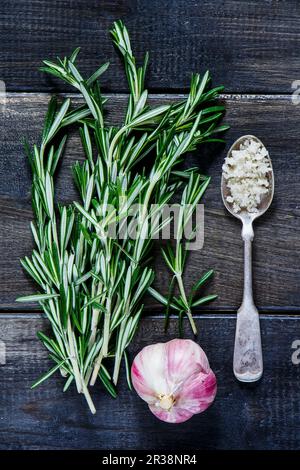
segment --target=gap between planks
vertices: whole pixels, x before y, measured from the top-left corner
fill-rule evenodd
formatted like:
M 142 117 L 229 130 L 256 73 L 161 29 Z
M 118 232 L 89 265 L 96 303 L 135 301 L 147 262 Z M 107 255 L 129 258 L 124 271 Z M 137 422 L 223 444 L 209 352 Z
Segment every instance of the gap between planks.
M 235 92 L 230 93 L 223 93 L 219 94 L 219 99 L 230 99 L 234 100 L 245 99 L 251 99 L 255 100 L 259 99 L 270 100 L 283 100 L 288 99 L 289 101 L 292 97 L 292 93 L 272 93 L 268 94 L 258 93 L 249 93 L 245 92 L 241 93 Z M 46 96 L 44 97 L 55 95 L 64 97 L 77 98 L 83 96 L 79 93 L 72 93 L 56 91 L 51 91 L 47 92 L 41 91 L 32 92 L 20 91 L 16 91 L 6 91 L 6 96 L 16 97 L 33 96 Z M 189 90 L 180 90 L 176 91 L 170 90 L 148 90 L 150 96 L 169 97 L 171 96 L 182 97 L 182 98 L 187 96 Z M 125 97 L 129 96 L 129 92 L 117 92 L 113 93 L 102 90 L 102 94 L 107 97 Z
M 9 320 L 18 319 L 35 320 L 44 318 L 45 320 L 47 319 L 46 315 L 41 312 L 26 312 L 0 312 L 0 320 L 5 319 L 11 319 Z M 221 312 L 219 313 L 207 313 L 198 313 L 193 315 L 194 319 L 198 320 L 213 319 L 236 319 L 236 313 Z M 281 314 L 272 314 L 260 313 L 260 319 L 265 320 L 291 320 L 300 321 L 300 316 L 294 313 L 287 313 Z M 151 315 L 145 315 L 142 320 L 145 319 L 156 319 L 160 320 L 165 318 L 163 314 L 156 313 Z M 174 314 L 169 317 L 174 320 L 177 318 Z

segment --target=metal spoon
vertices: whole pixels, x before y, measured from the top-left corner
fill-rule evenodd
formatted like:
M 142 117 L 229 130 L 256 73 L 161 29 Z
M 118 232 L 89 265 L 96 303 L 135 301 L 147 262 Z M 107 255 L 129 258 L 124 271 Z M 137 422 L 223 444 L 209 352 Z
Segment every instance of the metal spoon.
M 230 193 L 225 180 L 222 174 L 221 189 L 223 202 L 227 210 L 234 216 L 241 220 L 243 225 L 242 232 L 242 238 L 244 241 L 244 287 L 242 304 L 237 313 L 237 317 L 233 364 L 233 369 L 235 377 L 242 382 L 254 382 L 260 379 L 263 373 L 263 362 L 261 342 L 261 337 L 258 311 L 253 301 L 252 280 L 252 243 L 254 236 L 252 222 L 266 212 L 272 201 L 274 193 L 274 178 L 271 160 L 269 159 L 270 166 L 272 170 L 268 172 L 269 184 L 269 191 L 265 194 L 260 203 L 258 208 L 258 212 L 253 213 L 243 210 L 238 213 L 233 212 L 232 204 L 225 199 Z M 231 155 L 231 152 L 240 148 L 241 143 L 247 139 L 254 140 L 262 145 L 262 143 L 257 137 L 250 135 L 245 135 L 236 140 L 230 149 L 227 156 Z

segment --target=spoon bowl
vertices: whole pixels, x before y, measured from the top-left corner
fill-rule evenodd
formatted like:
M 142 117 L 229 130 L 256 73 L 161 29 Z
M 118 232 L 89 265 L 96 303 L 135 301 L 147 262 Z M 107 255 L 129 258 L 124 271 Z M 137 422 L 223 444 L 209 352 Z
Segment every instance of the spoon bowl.
M 268 179 L 269 183 L 269 188 L 268 193 L 264 194 L 257 208 L 257 212 L 253 212 L 251 213 L 245 210 L 241 210 L 241 211 L 237 213 L 233 211 L 233 205 L 227 201 L 227 196 L 230 196 L 230 191 L 227 186 L 226 181 L 222 173 L 221 186 L 221 192 L 222 198 L 224 205 L 229 212 L 235 217 L 239 219 L 243 222 L 244 219 L 248 219 L 250 218 L 252 222 L 259 217 L 265 213 L 270 206 L 273 199 L 274 193 L 274 175 L 272 163 L 271 159 L 268 155 L 268 160 L 271 170 L 267 174 Z M 244 135 L 236 140 L 230 148 L 227 154 L 227 157 L 231 155 L 232 151 L 239 150 L 241 144 L 246 140 L 253 140 L 255 141 L 265 148 L 264 143 L 254 135 Z

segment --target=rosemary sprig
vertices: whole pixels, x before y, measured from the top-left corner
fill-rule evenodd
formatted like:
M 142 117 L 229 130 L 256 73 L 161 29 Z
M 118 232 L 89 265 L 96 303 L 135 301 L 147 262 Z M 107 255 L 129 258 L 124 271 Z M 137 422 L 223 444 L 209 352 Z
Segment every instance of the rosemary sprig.
M 150 292 L 159 302 L 166 306 L 166 326 L 167 328 L 170 308 L 178 312 L 180 319 L 182 314 L 186 314 L 189 320 L 193 333 L 197 335 L 197 329 L 192 314 L 192 308 L 210 302 L 218 297 L 215 295 L 210 295 L 196 299 L 195 296 L 204 283 L 213 276 L 213 270 L 208 271 L 193 285 L 189 297 L 186 293 L 183 280 L 183 276 L 186 264 L 189 241 L 184 239 L 184 231 L 187 225 L 191 220 L 194 213 L 210 181 L 210 178 L 204 178 L 195 171 L 191 171 L 188 182 L 183 191 L 177 218 L 177 232 L 175 235 L 176 242 L 174 251 L 171 244 L 167 243 L 166 249 L 161 250 L 164 259 L 173 276 L 171 284 L 171 289 L 168 297 L 164 297 L 151 287 Z M 176 297 L 172 295 L 174 286 L 174 280 L 176 280 L 180 295 Z M 193 237 L 199 228 L 195 226 L 189 235 L 189 239 Z
M 27 257 L 21 261 L 24 268 L 34 279 L 42 290 L 44 294 L 17 299 L 21 301 L 34 301 L 39 302 L 52 325 L 53 338 L 48 338 L 44 333 L 39 333 L 39 338 L 50 352 L 50 356 L 56 365 L 33 385 L 33 387 L 45 380 L 58 369 L 67 380 L 68 385 L 74 380 L 79 393 L 83 393 L 92 412 L 96 412 L 84 379 L 84 367 L 87 336 L 86 332 L 89 319 L 81 314 L 84 294 L 80 290 L 79 278 L 86 270 L 86 248 L 83 244 L 78 250 L 78 241 L 73 236 L 77 222 L 73 206 L 59 208 L 57 213 L 54 208 L 54 175 L 66 141 L 66 135 L 56 144 L 52 141 L 64 125 L 64 119 L 70 119 L 68 111 L 71 102 L 67 99 L 57 111 L 56 99 L 51 99 L 46 118 L 40 147 L 34 146 L 31 151 L 27 145 L 27 152 L 33 174 L 32 199 L 35 222 L 31 223 L 31 228 L 37 249 L 33 250 L 31 258 Z M 80 332 L 80 336 L 76 338 L 76 330 Z M 76 112 L 72 112 L 72 117 L 76 116 Z M 77 112 L 81 115 L 81 109 Z
M 195 189 L 202 179 L 189 170 L 180 171 L 176 168 L 187 152 L 195 149 L 198 144 L 215 140 L 214 134 L 225 130 L 226 126 L 217 126 L 224 108 L 213 103 L 222 88 L 209 89 L 210 78 L 208 71 L 202 78 L 197 74 L 192 76 L 190 93 L 186 99 L 174 104 L 151 108 L 147 103 L 148 93 L 144 86 L 148 55 L 140 68 L 136 64 L 126 27 L 118 20 L 111 31 L 113 41 L 123 60 L 130 90 L 127 111 L 121 127 L 107 126 L 104 114 L 105 99 L 101 93 L 98 79 L 109 65 L 104 63 L 89 79 L 84 79 L 76 65 L 77 49 L 67 58 L 44 62 L 43 70 L 71 84 L 82 96 L 85 105 L 69 112 L 69 99 L 57 110 L 54 99 L 50 103 L 40 147 L 27 148 L 33 176 L 32 196 L 35 220 L 31 226 L 37 249 L 21 262 L 40 287 L 42 293 L 18 300 L 39 301 L 52 326 L 52 338 L 40 333 L 39 337 L 49 352 L 56 365 L 37 382 L 40 383 L 58 369 L 66 379 L 65 391 L 74 380 L 79 392 L 84 394 L 91 410 L 96 412 L 87 388 L 99 378 L 112 396 L 116 395 L 115 386 L 118 381 L 120 366 L 124 359 L 129 384 L 127 349 L 136 331 L 143 308 L 142 298 L 153 282 L 154 274 L 146 262 L 153 238 L 169 220 L 152 224 L 153 218 L 159 222 L 165 206 L 179 187 L 184 187 L 182 206 L 190 199 L 195 206 L 203 191 L 203 182 Z M 61 129 L 74 122 L 78 122 L 85 156 L 83 163 L 76 163 L 73 170 L 81 201 L 56 209 L 54 202 L 54 173 L 62 153 L 66 138 L 58 139 Z M 175 257 L 174 274 L 181 287 L 184 264 L 180 239 Z M 182 309 L 191 317 L 189 309 L 192 305 L 187 300 Z M 112 376 L 108 370 L 113 361 Z M 180 299 L 170 307 L 176 308 Z

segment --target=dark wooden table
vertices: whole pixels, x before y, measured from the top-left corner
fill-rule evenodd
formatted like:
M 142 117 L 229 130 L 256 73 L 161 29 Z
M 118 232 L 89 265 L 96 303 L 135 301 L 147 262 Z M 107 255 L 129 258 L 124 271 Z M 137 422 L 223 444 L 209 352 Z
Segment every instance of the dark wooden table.
M 296 0 L 269 1 L 141 0 L 73 0 L 2 0 L 0 6 L 0 79 L 5 82 L 7 90 L 6 106 L 0 109 L 0 338 L 6 345 L 6 365 L 0 365 L 0 449 L 163 449 L 168 450 L 199 449 L 294 449 L 300 447 L 300 365 L 292 364 L 293 342 L 300 338 L 300 121 L 300 107 L 291 103 L 292 82 L 300 78 L 300 3 Z M 99 412 L 91 417 L 83 400 L 73 389 L 64 394 L 58 374 L 33 392 L 29 386 L 50 364 L 45 351 L 35 336 L 38 329 L 47 330 L 47 321 L 29 305 L 22 308 L 14 301 L 18 295 L 31 293 L 35 288 L 19 267 L 19 258 L 30 252 L 32 245 L 29 224 L 32 217 L 30 198 L 30 176 L 21 141 L 25 134 L 32 143 L 38 138 L 50 93 L 70 93 L 68 88 L 37 71 L 42 59 L 69 54 L 77 46 L 83 47 L 79 64 L 84 75 L 93 70 L 108 58 L 112 64 L 103 81 L 104 92 L 112 96 L 109 116 L 114 123 L 119 120 L 126 102 L 127 89 L 122 67 L 108 36 L 108 29 L 116 18 L 122 18 L 130 31 L 137 57 L 142 58 L 144 51 L 149 50 L 151 59 L 148 83 L 152 101 L 161 103 L 176 99 L 187 91 L 191 72 L 210 70 L 216 84 L 225 84 L 226 121 L 232 126 L 226 137 L 228 146 L 200 148 L 192 157 L 213 180 L 205 197 L 205 245 L 203 250 L 192 254 L 187 271 L 186 281 L 189 286 L 204 270 L 213 267 L 217 274 L 208 289 L 219 294 L 218 300 L 196 315 L 200 332 L 199 341 L 206 351 L 218 380 L 219 391 L 214 405 L 206 412 L 179 426 L 164 424 L 155 419 L 136 395 L 128 391 L 123 376 L 118 399 L 110 399 L 99 386 L 95 388 L 94 398 Z M 246 133 L 258 135 L 269 149 L 274 164 L 276 187 L 274 203 L 266 216 L 257 223 L 254 256 L 254 285 L 256 302 L 261 311 L 265 372 L 262 381 L 254 386 L 240 385 L 232 375 L 232 359 L 236 309 L 240 305 L 242 288 L 242 247 L 239 224 L 223 210 L 219 189 L 221 165 L 227 148 L 235 138 Z M 148 298 L 145 318 L 131 349 L 133 355 L 146 344 L 177 336 L 176 320 L 172 321 L 168 336 L 164 335 L 161 307 Z M 70 140 L 58 182 L 60 201 L 72 200 L 75 194 L 69 171 L 71 163 L 83 157 L 78 138 L 74 133 Z M 163 290 L 167 289 L 169 276 L 157 253 L 156 261 L 157 281 Z

